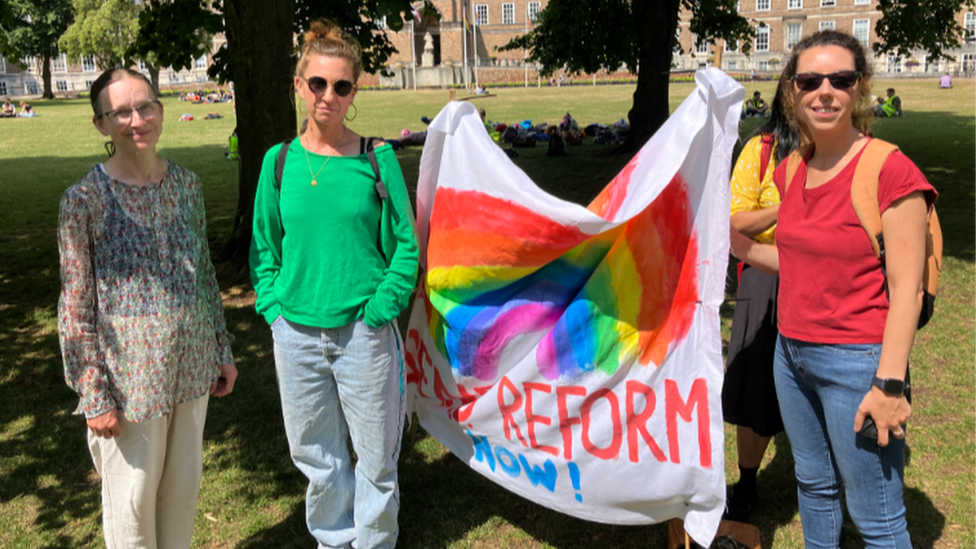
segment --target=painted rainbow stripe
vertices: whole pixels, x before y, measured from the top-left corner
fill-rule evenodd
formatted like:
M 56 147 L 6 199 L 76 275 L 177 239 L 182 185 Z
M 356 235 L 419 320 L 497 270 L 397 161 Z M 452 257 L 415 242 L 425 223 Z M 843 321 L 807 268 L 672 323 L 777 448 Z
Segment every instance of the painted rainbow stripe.
M 698 249 L 685 183 L 678 174 L 652 204 L 628 222 L 600 235 L 587 235 L 518 204 L 478 192 L 439 187 L 436 192 L 430 222 L 426 280 L 431 334 L 441 354 L 447 358 L 458 375 L 489 381 L 497 379 L 499 362 L 512 363 L 534 351 L 540 373 L 547 379 L 575 378 L 597 369 L 608 375 L 635 365 L 662 364 L 671 345 L 688 335 L 698 297 L 697 278 Z M 611 220 L 625 199 L 635 158 L 591 204 L 589 209 Z

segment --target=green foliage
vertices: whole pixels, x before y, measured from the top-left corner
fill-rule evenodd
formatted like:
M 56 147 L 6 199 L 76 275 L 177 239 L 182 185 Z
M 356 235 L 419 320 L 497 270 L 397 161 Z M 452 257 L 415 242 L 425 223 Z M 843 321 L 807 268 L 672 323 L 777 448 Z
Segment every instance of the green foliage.
M 138 39 L 131 45 L 130 52 L 140 56 L 154 54 L 160 66 L 171 66 L 175 69 L 190 68 L 194 59 L 207 52 L 206 37 L 225 30 L 222 18 L 223 2 L 213 2 L 211 10 L 206 0 L 148 0 L 146 8 L 140 16 L 140 30 Z M 314 19 L 326 19 L 331 20 L 354 36 L 363 48 L 363 70 L 370 73 L 381 71 L 396 50 L 384 32 L 380 32 L 376 22 L 384 17 L 389 28 L 397 32 L 403 28 L 404 22 L 414 19 L 409 0 L 337 0 L 329 2 L 317 2 L 310 0 L 279 0 L 283 9 L 295 9 L 294 32 L 301 39 L 301 34 Z M 208 74 L 216 80 L 221 82 L 233 79 L 225 44 L 215 53 Z M 425 0 L 424 9 L 428 14 L 436 14 L 429 0 Z M 268 32 L 281 32 L 285 29 L 268 29 Z
M 879 0 L 878 9 L 883 15 L 875 27 L 880 42 L 873 43 L 875 52 L 884 54 L 895 53 L 908 57 L 913 49 L 920 49 L 928 52 L 930 60 L 946 59 L 955 60 L 952 56 L 946 55 L 944 51 L 960 47 L 960 37 L 964 36 L 964 30 L 956 19 L 956 14 L 964 8 L 971 12 L 976 4 L 973 0 Z
M 219 13 L 208 9 L 207 0 L 147 0 L 142 11 L 139 15 L 139 28 L 137 37 L 127 50 L 127 55 L 143 59 L 154 58 L 156 67 L 171 67 L 175 70 L 189 69 L 193 67 L 194 60 L 209 52 L 209 37 L 223 30 L 223 22 Z
M 6 33 L 10 46 L 23 55 L 37 56 L 49 59 L 59 53 L 58 40 L 72 21 L 71 0 L 6 0 L 11 14 L 18 22 Z
M 98 67 L 105 68 L 131 65 L 134 61 L 131 57 L 126 55 L 126 49 L 134 41 L 139 29 L 139 9 L 133 0 L 72 0 L 74 12 L 74 21 L 60 38 L 59 45 L 70 60 L 76 61 L 83 56 L 94 55 Z
M 522 49 L 530 50 L 530 60 L 543 64 L 542 74 L 547 77 L 562 66 L 571 73 L 586 72 L 592 73 L 605 68 L 616 68 L 624 64 L 634 73 L 642 60 L 638 35 L 643 27 L 652 27 L 655 32 L 673 35 L 678 20 L 662 21 L 657 19 L 651 9 L 653 4 L 675 4 L 679 0 L 653 0 L 642 2 L 627 0 L 551 0 L 545 9 L 540 12 L 538 25 L 526 34 L 515 38 L 499 49 L 503 51 Z M 690 29 L 698 36 L 707 37 L 713 44 L 715 39 L 740 40 L 744 51 L 748 53 L 754 32 L 748 21 L 738 15 L 735 0 L 680 0 L 681 6 L 692 14 Z M 672 39 L 669 50 L 647 52 L 647 55 L 666 56 L 670 59 L 676 42 Z

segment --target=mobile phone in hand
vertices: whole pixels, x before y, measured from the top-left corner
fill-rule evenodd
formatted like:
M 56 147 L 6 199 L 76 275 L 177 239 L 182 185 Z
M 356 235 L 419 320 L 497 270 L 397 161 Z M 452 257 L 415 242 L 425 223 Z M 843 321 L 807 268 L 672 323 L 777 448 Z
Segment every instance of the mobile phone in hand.
M 878 432 L 877 427 L 873 419 L 869 416 L 867 416 L 862 424 L 862 426 L 858 434 L 867 438 L 874 440 L 878 440 Z

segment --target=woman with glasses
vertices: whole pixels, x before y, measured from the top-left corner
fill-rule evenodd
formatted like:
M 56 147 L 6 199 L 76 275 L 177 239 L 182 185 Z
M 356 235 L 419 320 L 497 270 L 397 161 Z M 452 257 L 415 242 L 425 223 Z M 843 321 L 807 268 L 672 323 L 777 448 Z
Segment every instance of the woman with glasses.
M 105 145 L 110 155 L 65 192 L 60 208 L 58 232 L 62 289 L 59 302 L 59 333 L 67 384 L 81 397 L 76 412 L 87 418 L 89 450 L 102 483 L 104 541 L 108 548 L 157 547 L 186 547 L 190 545 L 202 472 L 202 436 L 209 397 L 230 394 L 237 375 L 213 265 L 210 260 L 201 182 L 193 172 L 157 157 L 156 148 L 162 129 L 164 110 L 146 77 L 128 69 L 109 69 L 91 85 L 93 124 L 111 140 Z
M 841 494 L 866 547 L 911 548 L 903 500 L 905 428 L 912 409 L 905 395 L 908 360 L 921 310 L 927 212 L 937 194 L 916 166 L 899 151 L 888 156 L 880 172 L 877 195 L 886 250 L 887 277 L 875 257 L 873 247 L 853 208 L 851 190 L 854 172 L 869 140 L 871 66 L 858 39 L 835 31 L 821 31 L 796 45 L 782 77 L 791 82 L 791 112 L 811 145 L 802 147 L 773 174 L 782 197 L 775 241 L 778 255 L 742 239 L 732 243 L 738 253 L 780 271 L 778 337 L 774 374 L 783 419 L 794 457 L 800 513 L 807 547 L 838 548 L 842 521 Z M 796 170 L 787 182 L 787 167 L 795 161 Z M 876 438 L 869 437 L 870 419 L 876 427 Z
M 309 480 L 306 497 L 306 525 L 321 547 L 395 547 L 399 501 L 397 469 L 405 407 L 402 343 L 394 321 L 407 305 L 417 277 L 418 253 L 412 210 L 397 159 L 388 143 L 371 150 L 370 143 L 345 125 L 355 117 L 356 82 L 363 68 L 358 41 L 332 24 L 315 21 L 305 35 L 294 79 L 300 107 L 308 112 L 307 130 L 296 139 L 271 148 L 265 157 L 257 188 L 250 262 L 252 279 L 257 295 L 256 308 L 271 326 L 285 429 L 293 462 Z M 357 461 L 354 468 L 346 442 L 350 437 Z

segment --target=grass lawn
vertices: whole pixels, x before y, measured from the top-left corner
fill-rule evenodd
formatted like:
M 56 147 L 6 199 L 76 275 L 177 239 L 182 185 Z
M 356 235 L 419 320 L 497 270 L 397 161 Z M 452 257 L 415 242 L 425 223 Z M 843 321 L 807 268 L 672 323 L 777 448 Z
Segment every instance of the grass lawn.
M 0 402 L 0 547 L 101 547 L 99 483 L 86 450 L 84 420 L 71 415 L 78 398 L 64 385 L 56 329 L 56 306 L 59 286 L 56 227 L 59 199 L 64 190 L 104 156 L 101 136 L 91 124 L 91 111 L 85 100 L 36 102 L 37 119 L 0 119 Z M 903 101 L 906 117 L 876 123 L 875 135 L 894 142 L 919 165 L 940 193 L 938 207 L 946 243 L 943 277 L 934 320 L 918 335 L 912 357 L 915 406 L 909 432 L 909 461 L 905 476 L 909 528 L 916 548 L 976 547 L 974 528 L 974 395 L 974 313 L 976 209 L 976 84 L 958 79 L 955 89 L 938 91 L 935 80 L 876 82 L 877 91 L 894 85 Z M 251 288 L 222 278 L 228 326 L 237 337 L 234 349 L 241 376 L 233 396 L 212 400 L 205 435 L 205 467 L 193 547 L 312 547 L 304 522 L 304 479 L 288 459 L 275 380 L 269 329 L 254 311 Z M 626 527 L 589 523 L 552 512 L 509 493 L 467 468 L 420 429 L 415 438 L 406 435 L 400 464 L 402 501 L 400 546 L 412 548 L 576 547 L 655 548 L 666 546 L 666 526 Z M 237 199 L 237 164 L 224 159 L 227 139 L 236 124 L 229 104 L 189 105 L 166 98 L 166 121 L 160 155 L 196 171 L 204 182 L 212 249 L 217 249 L 230 233 Z M 492 120 L 557 123 L 568 110 L 581 124 L 610 123 L 628 115 L 634 86 L 501 89 L 497 97 L 476 100 Z M 550 193 L 586 204 L 629 159 L 588 142 L 557 159 L 545 156 L 545 146 L 520 150 L 516 163 Z M 761 500 L 753 519 L 762 531 L 764 547 L 803 547 L 788 441 L 781 435 L 773 444 L 759 477 Z M 403 128 L 422 130 L 421 115 L 434 116 L 447 100 L 447 90 L 407 92 L 363 92 L 355 99 L 360 114 L 350 127 L 365 135 L 396 137 Z M 398 154 L 409 186 L 416 181 L 421 149 L 411 148 Z M 737 480 L 735 446 L 726 442 L 728 483 Z M 694 88 L 690 84 L 671 85 L 672 109 Z M 855 527 L 845 524 L 845 549 L 862 546 Z M 748 87 L 772 96 L 772 82 Z M 742 122 L 743 135 L 756 128 L 758 119 Z M 211 110 L 223 114 L 222 120 L 201 120 Z M 732 306 L 723 307 L 726 338 Z M 177 122 L 183 112 L 195 114 L 197 121 Z

